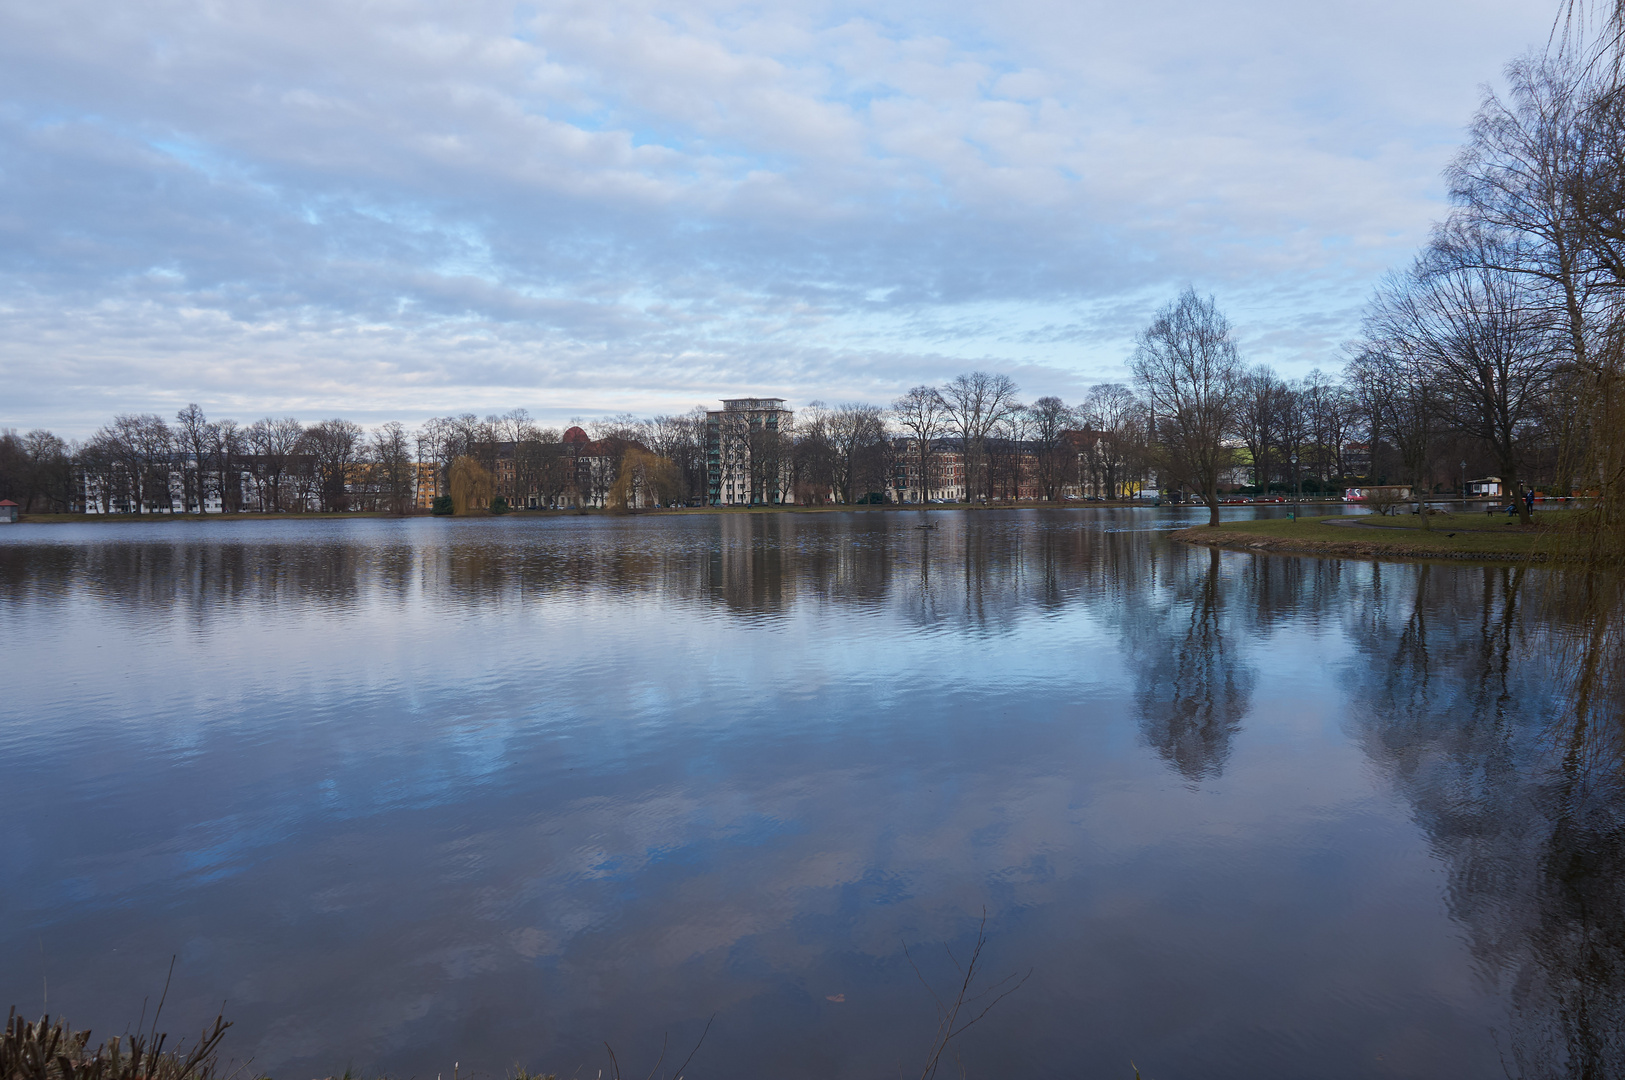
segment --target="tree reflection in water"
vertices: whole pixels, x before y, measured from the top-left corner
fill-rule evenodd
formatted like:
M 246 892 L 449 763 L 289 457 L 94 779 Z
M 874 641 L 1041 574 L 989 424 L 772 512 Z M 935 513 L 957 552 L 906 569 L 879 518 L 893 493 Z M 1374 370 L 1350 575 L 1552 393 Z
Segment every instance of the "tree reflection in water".
M 1372 565 L 1369 598 L 1350 628 L 1359 656 L 1345 671 L 1356 735 L 1409 804 L 1448 873 L 1447 901 L 1485 975 L 1507 991 L 1513 1011 L 1500 1043 L 1510 1076 L 1600 1078 L 1625 1075 L 1625 771 L 1621 770 L 1620 583 L 1585 574 L 1496 568 L 1469 571 Z
M 1211 549 L 1182 564 L 1176 561 L 1169 572 L 1177 575 L 1172 602 L 1161 608 L 1147 607 L 1149 622 L 1139 627 L 1137 635 L 1149 643 L 1138 655 L 1137 700 L 1143 734 L 1152 747 L 1192 783 L 1221 775 L 1233 741 L 1249 708 L 1256 680 L 1255 670 L 1241 659 L 1239 646 L 1225 630 L 1224 583 L 1218 549 Z

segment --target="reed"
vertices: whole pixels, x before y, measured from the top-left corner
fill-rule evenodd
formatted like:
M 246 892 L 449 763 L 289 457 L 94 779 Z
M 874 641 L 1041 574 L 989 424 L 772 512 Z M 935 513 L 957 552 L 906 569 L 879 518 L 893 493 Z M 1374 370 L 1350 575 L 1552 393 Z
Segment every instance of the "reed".
M 192 1046 L 167 1047 L 168 1035 L 152 1031 L 111 1038 L 92 1048 L 89 1029 L 76 1031 L 64 1019 L 45 1016 L 35 1022 L 19 1017 L 13 1006 L 0 1042 L 0 1080 L 224 1080 L 218 1061 L 218 1047 L 230 1023 L 218 1016 Z

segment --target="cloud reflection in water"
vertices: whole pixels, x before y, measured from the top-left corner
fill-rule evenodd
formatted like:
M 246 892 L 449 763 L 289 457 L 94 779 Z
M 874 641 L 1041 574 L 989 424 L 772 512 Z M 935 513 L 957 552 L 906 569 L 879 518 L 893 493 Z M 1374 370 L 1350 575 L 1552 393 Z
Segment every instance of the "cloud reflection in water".
M 1497 1031 L 1559 1076 L 1574 1005 L 1612 1017 L 1619 991 L 1618 907 L 1608 908 L 1620 793 L 1591 763 L 1579 788 L 1551 751 L 1564 688 L 1543 677 L 1537 638 L 1562 615 L 1509 601 L 1545 573 L 1258 558 L 1173 546 L 1131 512 L 939 514 L 929 535 L 894 514 L 447 522 L 329 521 L 26 529 L 0 536 L 0 646 L 23 673 L 0 719 L 0 779 L 16 812 L 0 839 L 0 986 L 29 1007 L 48 973 L 52 1006 L 99 1027 L 122 1027 L 177 952 L 176 1024 L 228 999 L 236 1050 L 279 1076 L 355 1065 L 421 1075 L 444 1066 L 599 1068 L 603 1039 L 640 1062 L 718 1018 L 701 1061 L 706 1076 L 868 1076 L 919 1061 L 932 1011 L 901 951 L 909 941 L 938 977 L 988 907 L 991 971 L 1037 969 L 1033 981 L 965 1047 L 972 1076 L 1116 1068 L 1131 1058 L 1157 1076 L 1366 1076 L 1379 1056 L 1402 1075 L 1473 1076 L 1498 1067 Z M 1567 1044 L 1611 1067 L 1618 1048 L 1595 1029 Z

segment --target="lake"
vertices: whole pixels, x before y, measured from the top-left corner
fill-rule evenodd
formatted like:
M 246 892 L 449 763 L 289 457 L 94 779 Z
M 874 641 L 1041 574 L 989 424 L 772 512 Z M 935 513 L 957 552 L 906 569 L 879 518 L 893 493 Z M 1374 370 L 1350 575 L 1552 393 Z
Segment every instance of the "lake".
M 932 990 L 949 999 L 981 931 L 980 986 L 1027 980 L 954 1043 L 969 1077 L 1065 1077 L 1228 1078 L 1625 1076 L 1625 800 L 1614 739 L 1622 711 L 1606 694 L 1574 704 L 1586 629 L 1552 612 L 1552 570 L 1326 560 L 1193 549 L 1166 538 L 1207 511 L 1085 509 L 477 519 L 207 521 L 0 526 L 0 793 L 0 1001 L 114 1034 L 150 1012 L 176 959 L 161 1028 L 192 1034 L 225 1005 L 228 1054 L 284 1080 L 357 1072 L 502 1078 L 515 1064 L 569 1076 L 624 1075 L 671 1074 L 705 1034 L 687 1076 L 730 1079 L 918 1076 L 937 1025 Z

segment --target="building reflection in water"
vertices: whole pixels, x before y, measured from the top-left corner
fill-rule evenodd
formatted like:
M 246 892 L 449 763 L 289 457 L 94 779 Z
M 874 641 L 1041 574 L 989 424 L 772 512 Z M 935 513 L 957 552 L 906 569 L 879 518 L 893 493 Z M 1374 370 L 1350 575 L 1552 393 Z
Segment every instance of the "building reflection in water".
M 234 614 L 245 601 L 296 604 L 332 611 L 404 601 L 451 609 L 591 596 L 627 599 L 648 595 L 753 618 L 783 615 L 798 604 L 891 608 L 922 626 L 943 621 L 992 633 L 1084 595 L 1112 593 L 1135 587 L 1143 563 L 1135 533 L 1079 530 L 1068 521 L 1032 518 L 980 523 L 957 514 L 935 513 L 931 530 L 919 529 L 914 515 L 709 514 L 685 519 L 604 519 L 522 522 L 513 530 L 424 521 L 356 523 L 378 526 L 361 537 L 322 536 L 311 522 L 301 541 L 285 542 L 276 534 L 300 529 L 300 522 L 279 523 L 238 544 L 226 525 L 206 542 L 98 537 L 83 543 L 0 545 L 0 577 L 20 603 L 83 594 L 127 611 L 186 611 L 201 617 Z

